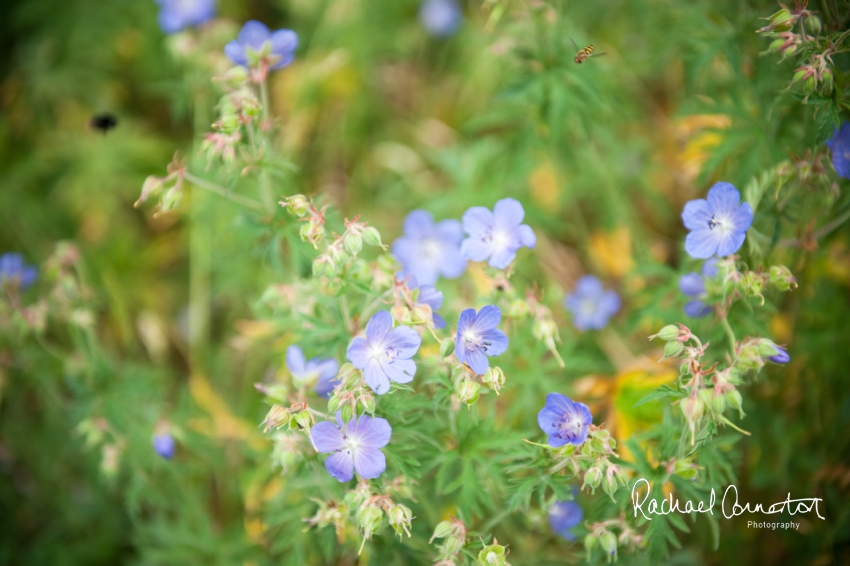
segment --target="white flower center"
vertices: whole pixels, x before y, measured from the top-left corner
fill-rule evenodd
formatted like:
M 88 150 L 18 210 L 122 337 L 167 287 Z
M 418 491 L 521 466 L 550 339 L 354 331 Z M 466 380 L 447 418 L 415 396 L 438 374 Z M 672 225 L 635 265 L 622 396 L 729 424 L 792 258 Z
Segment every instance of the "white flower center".
M 461 335 L 462 339 L 468 347 L 478 346 L 479 339 L 478 335 L 470 329 L 466 329 Z
M 386 355 L 385 351 L 379 344 L 374 344 L 370 346 L 369 352 L 372 359 L 378 359 Z
M 721 235 L 725 235 L 731 231 L 733 226 L 730 217 L 723 215 L 712 215 L 712 216 L 708 223 L 710 229 L 717 232 Z
M 427 258 L 430 259 L 438 258 L 440 254 L 440 244 L 436 241 L 432 239 L 428 239 L 422 242 L 422 255 Z
M 492 234 L 492 239 L 494 247 L 499 249 L 507 247 L 510 243 L 510 239 L 509 235 L 502 231 L 498 230 L 494 230 Z
M 592 299 L 583 299 L 579 305 L 579 311 L 585 316 L 592 316 L 596 309 L 596 301 Z

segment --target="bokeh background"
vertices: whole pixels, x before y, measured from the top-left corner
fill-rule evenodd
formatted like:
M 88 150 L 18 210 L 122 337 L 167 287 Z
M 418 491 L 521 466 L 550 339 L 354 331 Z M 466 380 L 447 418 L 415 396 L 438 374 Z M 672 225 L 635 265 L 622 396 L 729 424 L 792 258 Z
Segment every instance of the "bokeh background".
M 522 278 L 540 282 L 556 305 L 580 275 L 593 272 L 619 291 L 625 303 L 616 324 L 636 351 L 650 352 L 644 338 L 666 323 L 684 319 L 677 275 L 693 268 L 684 255 L 681 207 L 721 178 L 741 188 L 783 160 L 822 152 L 831 130 L 816 114 L 827 107 L 788 88 L 795 65 L 764 54 L 768 43 L 754 32 L 778 6 L 769 0 L 463 2 L 461 27 L 449 37 L 433 37 L 422 27 L 418 0 L 220 0 L 217 20 L 196 32 L 168 37 L 159 28 L 154 0 L 8 0 L 0 25 L 0 251 L 15 251 L 40 268 L 40 281 L 22 298 L 51 297 L 48 316 L 74 323 L 36 339 L 7 326 L 0 349 L 0 564 L 302 564 L 283 539 L 310 536 L 259 517 L 275 495 L 276 472 L 268 464 L 270 445 L 256 427 L 265 410 L 252 384 L 282 363 L 280 346 L 254 318 L 256 303 L 268 285 L 309 266 L 309 258 L 283 262 L 277 241 L 220 198 L 194 194 L 181 212 L 156 216 L 133 205 L 147 175 L 162 175 L 175 150 L 192 158 L 219 96 L 210 78 L 228 67 L 219 49 L 251 18 L 297 31 L 301 39 L 295 63 L 271 77 L 272 104 L 282 126 L 274 144 L 297 168 L 275 179 L 277 194 L 321 194 L 345 216 L 363 215 L 389 239 L 399 236 L 405 213 L 422 206 L 439 218 L 459 217 L 466 208 L 510 196 L 522 201 L 538 236 L 538 252 L 520 257 Z M 802 238 L 817 209 L 797 216 L 766 207 L 753 224 L 765 238 L 751 253 L 791 267 L 800 289 L 768 300 L 768 317 L 753 324 L 792 352 L 792 362 L 750 387 L 746 405 L 749 436 L 736 446 L 736 470 L 743 499 L 774 503 L 788 494 L 823 497 L 826 522 L 803 517 L 799 532 L 745 529 L 744 520 L 721 521 L 721 548 L 712 550 L 707 531 L 697 524 L 668 563 L 695 564 L 850 564 L 850 394 L 847 322 L 850 311 L 850 231 L 845 223 L 815 242 Z M 565 312 L 555 307 L 567 365 L 558 378 L 575 385 L 625 438 L 644 418 L 632 406 L 660 370 L 623 371 L 630 361 L 572 328 Z M 518 519 L 504 527 L 514 564 L 581 563 L 584 552 L 541 530 L 523 530 Z M 151 435 L 164 420 L 171 423 L 179 445 L 175 460 L 163 460 L 151 448 Z M 840 190 L 824 213 L 836 216 L 847 207 L 847 181 L 839 179 L 823 160 Z M 119 125 L 106 134 L 87 127 L 92 114 L 113 112 Z M 574 41 L 608 54 L 576 66 Z M 115 433 L 124 441 L 113 455 L 97 439 Z M 812 2 L 814 9 L 848 11 L 847 2 Z M 518 402 L 532 428 L 536 401 Z M 200 317 L 202 336 L 189 336 L 190 318 Z M 721 339 L 709 322 L 693 327 Z M 326 563 L 357 564 L 353 554 Z M 839 68 L 850 69 L 845 53 L 835 58 Z

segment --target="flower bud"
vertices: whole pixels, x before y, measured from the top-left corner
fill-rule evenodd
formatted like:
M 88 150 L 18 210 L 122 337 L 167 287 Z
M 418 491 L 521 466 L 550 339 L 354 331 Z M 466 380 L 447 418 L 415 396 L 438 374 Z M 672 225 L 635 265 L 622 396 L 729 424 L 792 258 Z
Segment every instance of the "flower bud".
M 380 509 L 372 505 L 368 505 L 361 508 L 357 515 L 358 521 L 366 539 L 370 539 L 372 534 L 373 534 L 379 529 L 383 516 Z
M 764 358 L 768 358 L 772 356 L 776 356 L 779 352 L 778 346 L 774 342 L 769 339 L 765 338 L 761 338 L 758 342 L 758 350 L 760 355 Z
M 689 423 L 693 422 L 697 422 L 702 418 L 704 411 L 704 403 L 701 398 L 687 397 L 682 399 L 680 404 L 682 412 L 685 418 Z
M 619 484 L 617 480 L 611 472 L 610 466 L 603 479 L 602 483 L 603 491 L 610 496 L 612 501 L 615 501 L 614 496 Z
M 282 406 L 275 404 L 270 409 L 262 423 L 264 426 L 264 433 L 273 428 L 279 428 L 289 423 L 291 416 L 289 410 Z
M 677 357 L 683 351 L 684 347 L 682 342 L 676 341 L 670 341 L 665 344 L 664 351 L 664 355 L 662 359 L 667 358 L 673 357 Z
M 140 196 L 134 204 L 136 208 L 151 196 L 159 193 L 163 187 L 163 179 L 156 176 L 148 176 L 143 184 Z
M 341 419 L 345 422 L 349 421 L 354 417 L 354 412 L 350 404 L 345 404 L 340 410 Z
M 293 415 L 292 419 L 290 422 L 290 429 L 294 429 L 296 426 L 302 430 L 309 431 L 315 422 L 313 415 L 306 409 Z
M 599 545 L 599 541 L 598 537 L 592 534 L 588 534 L 584 539 L 584 547 L 587 553 L 587 562 L 591 562 L 592 553 Z
M 458 553 L 463 547 L 464 541 L 457 536 L 452 535 L 447 538 L 443 546 L 444 553 L 448 556 L 452 556 Z
M 807 66 L 796 69 L 792 77 L 792 84 L 800 83 L 812 75 L 813 70 L 810 66 Z
M 821 75 L 821 80 L 824 86 L 824 90 L 827 94 L 832 91 L 834 80 L 834 76 L 832 70 L 827 68 L 828 69 L 824 69 Z
M 478 400 L 480 392 L 480 384 L 477 382 L 469 380 L 463 380 L 458 383 L 457 390 L 458 399 L 468 405 L 472 405 Z
M 303 217 L 307 212 L 309 205 L 308 199 L 303 195 L 298 194 L 286 198 L 285 200 L 280 202 L 281 205 L 285 207 L 290 214 L 299 217 Z M 302 225 L 302 232 L 304 228 Z M 302 238 L 303 240 L 303 233 Z
M 608 558 L 608 562 L 610 562 L 612 557 L 616 560 L 617 554 L 617 538 L 613 533 L 606 531 L 599 537 L 599 543 L 601 548 Z
M 595 494 L 595 489 L 601 484 L 603 477 L 603 473 L 598 465 L 594 465 L 586 471 L 584 478 L 584 482 L 582 486 L 582 490 L 589 486 L 591 490 L 591 494 Z
M 726 406 L 726 401 L 724 395 L 716 391 L 714 391 L 711 397 L 711 408 L 714 413 L 718 415 L 722 415 L 725 410 Z
M 477 563 L 478 566 L 507 566 L 506 555 L 506 547 L 494 543 L 493 545 L 485 546 L 480 552 L 478 556 Z
M 498 367 L 492 367 L 487 370 L 480 380 L 492 390 L 498 394 L 504 385 L 506 380 L 503 370 Z
M 804 24 L 806 31 L 811 34 L 816 36 L 820 34 L 822 30 L 822 24 L 820 18 L 814 15 L 809 15 L 805 17 Z
M 816 77 L 813 75 L 805 79 L 803 83 L 803 91 L 807 94 L 813 93 L 816 87 Z
M 744 413 L 742 409 L 742 397 L 739 391 L 735 389 L 725 392 L 725 399 L 729 406 L 739 411 L 739 418 L 744 418 Z
M 246 69 L 241 66 L 237 66 L 231 68 L 222 75 L 214 79 L 221 82 L 231 89 L 236 89 L 246 82 L 248 77 Z
M 348 234 L 344 239 L 343 243 L 346 251 L 352 256 L 356 256 L 360 252 L 362 248 L 362 240 L 360 236 L 356 234 Z
M 441 359 L 445 359 L 453 353 L 455 349 L 455 341 L 451 338 L 446 338 L 441 342 L 440 349 L 440 353 Z
M 782 49 L 786 42 L 784 39 L 778 39 L 773 40 L 769 46 L 767 51 L 770 53 L 778 52 Z
M 523 318 L 529 314 L 529 306 L 526 300 L 518 299 L 514 299 L 510 304 L 507 312 L 507 316 L 513 318 Z
M 764 364 L 764 363 L 759 353 L 759 347 L 755 345 L 750 344 L 742 347 L 738 359 L 739 366 L 745 370 L 761 368 Z
M 784 291 L 788 291 L 792 286 L 796 287 L 796 280 L 788 268 L 782 265 L 778 266 L 772 266 L 770 269 L 769 281 L 780 290 Z
M 383 247 L 380 234 L 374 227 L 368 227 L 363 231 L 362 236 L 363 242 L 369 245 Z
M 791 29 L 793 22 L 793 16 L 787 8 L 782 8 L 771 16 L 769 19 L 771 28 L 780 31 L 785 31 Z
M 749 271 L 744 274 L 744 276 L 741 281 L 741 286 L 745 294 L 755 297 L 762 297 L 763 282 L 762 278 L 754 272 Z
M 674 465 L 674 473 L 675 473 L 684 479 L 693 480 L 698 476 L 699 467 L 686 457 L 685 459 L 677 460 Z
M 409 537 L 411 536 L 409 528 L 413 518 L 411 510 L 404 505 L 398 504 L 390 509 L 387 513 L 389 523 L 398 535 L 402 538 L 402 533 L 406 533 Z
M 454 531 L 454 526 L 451 521 L 442 521 L 436 526 L 433 534 L 429 541 L 429 545 L 434 540 L 444 538 L 446 537 Z
M 376 408 L 376 403 L 374 398 L 371 394 L 367 394 L 359 397 L 359 402 L 363 408 L 365 413 L 370 413 L 368 414 L 374 415 Z
M 656 336 L 666 341 L 671 341 L 677 339 L 679 335 L 679 328 L 675 325 L 666 325 L 658 332 Z

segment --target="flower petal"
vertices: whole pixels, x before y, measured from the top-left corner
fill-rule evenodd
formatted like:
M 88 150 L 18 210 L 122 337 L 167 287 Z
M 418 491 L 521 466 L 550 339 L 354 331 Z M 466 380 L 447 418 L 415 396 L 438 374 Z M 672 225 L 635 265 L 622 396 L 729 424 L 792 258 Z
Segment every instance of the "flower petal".
M 681 217 L 685 226 L 690 230 L 698 230 L 707 229 L 713 214 L 709 207 L 707 199 L 697 199 L 687 202 L 684 208 Z
M 477 349 L 473 349 L 466 352 L 465 361 L 474 372 L 479 375 L 483 375 L 489 367 L 489 362 L 487 357 L 484 353 Z
M 467 267 L 468 261 L 461 251 L 460 242 L 454 245 L 444 244 L 440 267 L 440 273 L 445 277 L 451 279 L 458 277 L 466 271 Z
M 354 461 L 350 452 L 346 450 L 332 454 L 325 462 L 325 466 L 330 475 L 341 482 L 347 482 L 354 478 Z
M 455 219 L 448 219 L 440 221 L 436 224 L 435 231 L 436 234 L 441 241 L 458 246 L 463 238 L 463 228 L 461 222 Z
M 354 466 L 359 476 L 364 479 L 373 479 L 378 477 L 386 470 L 386 462 L 385 455 L 378 449 L 366 446 L 367 447 L 358 447 L 354 452 Z
M 225 45 L 224 50 L 225 55 L 234 63 L 243 66 L 247 66 L 248 64 L 247 58 L 244 51 L 244 47 L 236 40 L 232 40 Z
M 387 336 L 384 343 L 388 351 L 392 350 L 393 358 L 408 359 L 415 355 L 421 344 L 421 338 L 417 332 L 412 328 L 404 326 L 400 326 L 392 330 Z
M 387 420 L 379 417 L 375 417 L 361 416 L 357 421 L 352 420 L 347 424 L 345 432 L 347 436 L 355 441 L 358 446 L 369 446 L 375 448 L 382 448 L 388 444 L 392 433 L 392 429 Z
M 495 328 L 499 325 L 501 318 L 501 311 L 497 306 L 489 305 L 488 306 L 482 307 L 475 317 L 475 320 L 472 329 L 476 334 L 482 334 L 487 331 Z
M 300 347 L 296 345 L 287 347 L 285 363 L 287 368 L 293 376 L 300 377 L 306 373 L 306 363 L 304 354 Z
M 469 260 L 476 261 L 483 261 L 489 258 L 493 250 L 493 240 L 484 242 L 480 237 L 474 236 L 464 240 L 461 245 L 460 251 L 463 257 Z
M 530 226 L 524 224 L 518 227 L 520 240 L 522 245 L 529 248 L 534 249 L 536 245 L 536 236 L 534 232 Z
M 250 20 L 243 25 L 238 35 L 238 41 L 244 46 L 248 46 L 256 50 L 260 50 L 264 43 L 270 39 L 270 29 L 264 24 L 255 20 Z
M 508 338 L 504 332 L 498 329 L 493 329 L 483 333 L 483 340 L 489 343 L 485 351 L 486 356 L 497 356 L 505 352 L 508 346 L 509 342 Z
M 390 389 L 390 382 L 385 370 L 380 361 L 371 358 L 366 365 L 363 373 L 365 381 L 376 394 L 381 395 L 385 394 Z
M 493 227 L 495 222 L 494 214 L 487 208 L 478 206 L 469 208 L 462 216 L 462 226 L 464 231 L 471 236 L 479 238 L 489 234 Z
M 705 229 L 695 230 L 689 233 L 686 238 L 685 245 L 686 252 L 693 257 L 699 259 L 707 259 L 717 254 L 719 243 L 717 233 L 707 228 Z
M 709 314 L 713 310 L 700 300 L 692 300 L 685 304 L 684 311 L 687 316 L 694 318 L 701 318 Z
M 521 224 L 524 217 L 524 210 L 522 205 L 516 200 L 512 198 L 506 198 L 496 202 L 493 213 L 495 220 L 495 226 L 499 229 L 506 231 L 512 230 Z
M 436 312 L 432 312 L 432 316 L 434 325 L 434 328 L 438 330 L 446 327 L 446 322 L 444 318 Z
M 501 247 L 492 246 L 492 256 L 491 254 L 488 264 L 497 269 L 506 269 L 516 257 L 516 250 L 520 247 L 518 241 L 516 242 L 512 242 L 508 245 Z
M 434 231 L 434 221 L 431 213 L 424 210 L 415 210 L 410 212 L 404 220 L 403 229 L 405 235 L 410 236 L 418 240 L 428 238 Z
M 754 214 L 750 204 L 745 201 L 736 211 L 732 219 L 733 229 L 739 232 L 744 232 L 748 230 L 752 223 Z
M 433 312 L 434 311 L 438 310 L 442 305 L 444 299 L 443 294 L 432 285 L 423 285 L 420 289 L 416 302 L 420 304 L 424 304 L 430 306 Z
M 727 232 L 719 241 L 716 254 L 720 256 L 727 256 L 739 250 L 743 243 L 746 237 L 746 232 Z
M 707 197 L 708 207 L 714 215 L 731 216 L 738 208 L 741 199 L 739 191 L 732 184 L 725 182 L 717 182 L 709 191 Z
M 458 335 L 463 334 L 467 330 L 472 327 L 476 320 L 476 313 L 475 309 L 466 309 L 461 312 L 458 322 L 457 331 Z
M 584 275 L 576 283 L 573 295 L 576 295 L 580 299 L 600 297 L 603 294 L 604 290 L 602 283 L 598 278 L 592 275 Z
M 366 366 L 370 358 L 369 343 L 362 337 L 356 337 L 351 342 L 347 350 L 346 357 L 357 369 L 363 370 Z
M 372 316 L 367 324 L 366 331 L 366 337 L 370 346 L 378 345 L 383 343 L 387 335 L 392 330 L 392 315 L 387 311 L 381 311 Z
M 389 379 L 397 383 L 408 383 L 413 380 L 416 370 L 416 364 L 413 360 L 405 359 L 397 359 L 387 363 L 382 361 L 382 368 Z
M 698 274 L 693 272 L 681 276 L 679 283 L 679 287 L 682 293 L 688 296 L 695 297 L 702 295 L 706 292 L 705 285 L 702 277 Z
M 292 54 L 298 46 L 299 40 L 297 33 L 288 29 L 280 29 L 272 33 L 270 37 L 271 45 L 271 53 L 285 59 L 292 56 Z
M 322 453 L 326 453 L 347 448 L 347 443 L 342 432 L 334 423 L 327 421 L 323 421 L 318 423 L 309 430 L 314 444 L 318 452 Z

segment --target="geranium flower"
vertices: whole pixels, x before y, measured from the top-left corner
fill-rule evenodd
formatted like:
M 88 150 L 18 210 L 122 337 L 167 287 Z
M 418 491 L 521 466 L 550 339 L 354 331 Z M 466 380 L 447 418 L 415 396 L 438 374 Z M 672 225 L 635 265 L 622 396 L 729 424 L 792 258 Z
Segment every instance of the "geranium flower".
M 343 424 L 338 413 L 335 424 L 326 420 L 317 424 L 311 430 L 312 440 L 318 452 L 331 454 L 324 463 L 331 476 L 342 482 L 351 481 L 356 470 L 357 475 L 365 479 L 373 479 L 378 477 L 386 470 L 386 460 L 384 454 L 379 450 L 389 443 L 391 437 L 392 429 L 387 420 L 377 417 L 362 416 Z
M 467 258 L 474 261 L 489 260 L 489 265 L 498 269 L 506 269 L 515 258 L 517 250 L 523 247 L 534 248 L 536 244 L 536 236 L 530 227 L 522 223 L 524 212 L 522 205 L 514 199 L 506 198 L 497 202 L 492 212 L 484 207 L 472 207 L 465 212 L 462 218 L 463 229 L 469 236 L 461 243 L 461 252 Z
M 569 444 L 581 445 L 587 437 L 589 427 L 592 423 L 592 416 L 588 407 L 581 403 L 575 402 L 560 393 L 551 393 L 547 396 L 544 408 L 538 414 L 538 423 L 540 427 L 548 436 L 548 444 L 553 447 L 559 447 Z
M 315 391 L 318 395 L 328 397 L 338 383 L 334 380 L 338 372 L 338 362 L 332 358 L 316 358 L 306 361 L 303 351 L 299 346 L 293 345 L 286 350 L 286 365 L 297 385 L 304 383 L 315 383 Z
M 392 243 L 392 252 L 401 265 L 409 271 L 420 285 L 434 285 L 440 277 L 455 278 L 463 274 L 467 266 L 467 261 L 460 252 L 460 244 L 463 237 L 463 232 L 459 221 L 451 219 L 444 220 L 435 224 L 431 214 L 423 210 L 413 210 L 405 219 L 403 228 L 404 234 Z
M 465 363 L 476 373 L 480 375 L 485 373 L 489 366 L 488 356 L 497 356 L 503 353 L 508 348 L 508 339 L 504 332 L 496 328 L 500 324 L 501 312 L 499 308 L 493 305 L 484 307 L 476 314 L 475 309 L 467 309 L 462 312 L 459 318 L 456 339 L 455 355 L 460 362 Z
M 202 24 L 215 16 L 215 0 L 155 0 L 160 7 L 158 21 L 161 28 L 166 34 L 173 34 L 185 28 Z
M 381 395 L 389 391 L 390 381 L 405 383 L 412 381 L 416 370 L 416 364 L 411 358 L 418 350 L 422 339 L 413 328 L 402 326 L 392 329 L 392 315 L 385 310 L 375 314 L 368 323 L 366 329 L 366 337 L 355 337 L 347 349 L 347 359 L 358 369 L 362 370 L 366 382 L 376 394 Z
M 687 235 L 685 247 L 688 254 L 697 259 L 707 259 L 715 255 L 726 256 L 736 252 L 744 242 L 746 233 L 753 221 L 753 211 L 748 202 L 741 203 L 740 193 L 732 184 L 718 181 L 709 191 L 706 199 L 699 199 L 691 201 L 686 204 L 682 213 L 682 218 L 685 225 L 691 232 Z
M 549 524 L 553 531 L 564 538 L 569 541 L 574 541 L 576 537 L 570 530 L 580 524 L 583 518 L 583 510 L 579 504 L 574 501 L 556 501 L 549 510 L 548 514 Z
M 277 69 L 289 65 L 294 59 L 294 52 L 298 45 L 298 35 L 294 31 L 287 29 L 282 29 L 271 32 L 266 25 L 258 21 L 250 20 L 244 24 L 236 39 L 229 42 L 224 49 L 225 55 L 236 64 L 246 67 L 250 66 L 250 56 L 257 56 L 267 50 L 268 68 Z
M 573 316 L 573 323 L 578 330 L 598 330 L 604 328 L 608 323 L 609 319 L 619 311 L 621 304 L 620 299 L 616 292 L 604 289 L 599 279 L 591 275 L 586 275 L 579 279 L 573 292 L 565 298 L 564 306 Z

